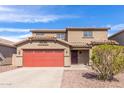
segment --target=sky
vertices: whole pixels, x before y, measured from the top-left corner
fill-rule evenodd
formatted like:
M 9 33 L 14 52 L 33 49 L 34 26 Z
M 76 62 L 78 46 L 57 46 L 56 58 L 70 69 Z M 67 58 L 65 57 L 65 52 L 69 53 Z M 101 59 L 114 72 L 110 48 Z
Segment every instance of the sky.
M 12 5 L 6 6 L 1 5 L 0 8 L 0 37 L 3 38 L 16 42 L 21 40 L 31 35 L 30 29 L 64 29 L 68 27 L 108 27 L 112 28 L 108 31 L 108 34 L 109 36 L 123 29 L 124 29 L 124 6 L 117 6 L 97 5 L 57 5 L 59 6 L 51 5 L 31 5 L 33 6 L 28 5 L 22 6 L 24 5 Z

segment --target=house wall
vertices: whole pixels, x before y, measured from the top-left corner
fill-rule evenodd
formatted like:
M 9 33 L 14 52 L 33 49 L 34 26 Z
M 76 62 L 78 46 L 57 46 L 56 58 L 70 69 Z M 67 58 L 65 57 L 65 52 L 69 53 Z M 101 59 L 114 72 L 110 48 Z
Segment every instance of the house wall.
M 35 37 L 36 36 L 49 37 L 57 37 L 57 34 L 65 34 L 65 41 L 67 38 L 66 34 L 67 35 L 65 32 L 39 32 L 35 33 L 31 33 L 33 34 L 31 35 Z
M 107 32 L 108 31 L 92 31 L 93 33 L 93 37 L 89 38 L 83 37 L 83 35 L 84 31 L 68 31 L 68 42 L 89 42 L 95 40 L 107 40 L 108 39 Z
M 23 66 L 23 49 L 63 49 L 64 51 L 64 66 L 70 66 L 71 65 L 70 54 L 70 47 L 69 46 L 64 44 L 57 41 L 56 42 L 54 41 L 46 41 L 47 45 L 45 46 L 39 45 L 39 41 L 33 41 L 30 43 L 28 42 L 21 45 L 17 46 L 17 54 L 15 55 L 13 55 L 13 65 L 19 66 Z
M 83 64 L 88 65 L 89 63 L 89 50 L 81 50 L 79 51 L 78 52 L 78 64 Z
M 5 63 L 3 64 L 12 64 L 12 55 L 16 53 L 16 48 L 6 46 L 0 45 L 0 52 L 3 56 L 5 59 Z M 0 58 L 0 65 L 2 61 Z
M 41 36 L 39 35 L 44 36 L 56 36 L 56 33 L 32 33 L 32 36 Z M 42 35 L 43 34 L 45 35 Z
M 108 39 L 113 40 L 114 40 L 118 42 L 120 45 L 124 45 L 124 32 L 122 32 L 122 33 L 117 35 L 110 38 Z

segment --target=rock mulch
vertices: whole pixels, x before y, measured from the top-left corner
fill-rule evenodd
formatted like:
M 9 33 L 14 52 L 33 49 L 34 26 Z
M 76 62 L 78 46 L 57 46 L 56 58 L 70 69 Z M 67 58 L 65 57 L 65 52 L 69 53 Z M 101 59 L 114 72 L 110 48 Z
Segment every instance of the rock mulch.
M 63 88 L 123 88 L 124 86 L 124 73 L 121 73 L 116 76 L 115 75 L 115 80 L 110 82 L 111 81 L 104 81 L 106 82 L 99 80 L 96 79 L 96 74 L 95 76 L 94 72 L 86 70 L 65 70 L 63 76 L 63 78 L 61 86 Z

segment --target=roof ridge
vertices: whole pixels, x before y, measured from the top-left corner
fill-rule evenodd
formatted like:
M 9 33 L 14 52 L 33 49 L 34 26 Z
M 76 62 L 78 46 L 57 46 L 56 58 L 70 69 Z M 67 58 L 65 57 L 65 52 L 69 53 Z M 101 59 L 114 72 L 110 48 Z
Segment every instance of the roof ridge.
M 121 30 L 110 36 L 107 38 L 111 38 L 123 32 L 124 32 L 124 29 Z
M 0 37 L 0 43 L 5 45 L 9 45 L 13 46 L 15 42 L 5 39 Z

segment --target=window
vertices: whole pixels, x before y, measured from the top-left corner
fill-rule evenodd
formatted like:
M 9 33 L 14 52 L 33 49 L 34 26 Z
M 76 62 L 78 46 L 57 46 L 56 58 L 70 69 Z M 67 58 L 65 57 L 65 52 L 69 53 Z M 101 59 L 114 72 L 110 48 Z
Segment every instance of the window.
M 43 33 L 36 33 L 37 36 L 43 36 L 45 34 Z
M 83 36 L 86 37 L 93 37 L 93 33 L 90 31 L 85 31 L 84 33 L 83 31 Z
M 65 34 L 63 33 L 57 33 L 57 38 L 60 39 L 65 39 Z

